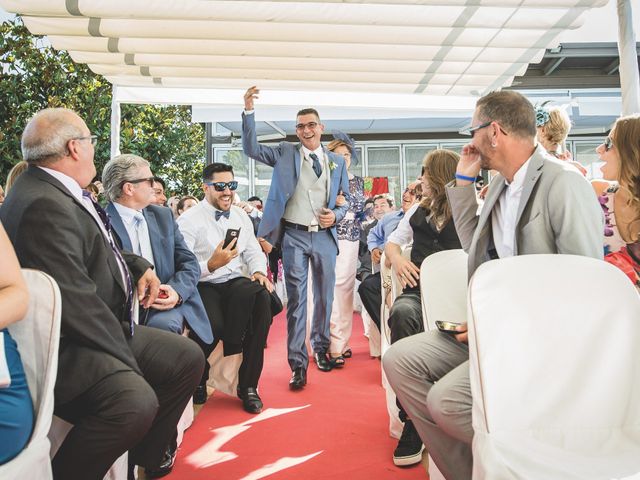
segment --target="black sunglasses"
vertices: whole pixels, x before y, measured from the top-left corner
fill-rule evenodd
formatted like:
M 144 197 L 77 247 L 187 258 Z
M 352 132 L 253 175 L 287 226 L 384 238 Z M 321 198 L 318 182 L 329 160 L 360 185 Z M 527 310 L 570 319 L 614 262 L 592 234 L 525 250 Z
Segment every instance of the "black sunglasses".
M 211 186 L 217 191 L 220 192 L 224 191 L 227 188 L 232 191 L 236 190 L 238 186 L 238 182 L 234 180 L 235 181 L 225 182 L 205 182 L 206 185 Z
M 143 178 L 131 180 L 126 180 L 122 182 L 122 184 L 127 183 L 137 184 L 138 183 L 148 182 L 149 186 L 153 188 L 154 181 L 154 177 L 150 177 L 146 178 Z
M 615 146 L 612 139 L 608 135 L 604 141 L 603 144 L 606 152 L 610 151 Z

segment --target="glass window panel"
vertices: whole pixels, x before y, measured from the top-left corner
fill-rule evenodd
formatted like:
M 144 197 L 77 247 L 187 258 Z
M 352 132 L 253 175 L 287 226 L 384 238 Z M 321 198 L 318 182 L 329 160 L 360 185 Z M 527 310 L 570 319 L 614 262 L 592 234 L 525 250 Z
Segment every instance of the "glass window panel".
M 600 168 L 603 162 L 601 162 L 598 155 L 594 150 L 602 143 L 601 141 L 581 142 L 575 141 L 575 160 L 584 166 L 587 170 L 587 179 L 595 179 L 602 178 L 602 174 Z
M 437 146 L 435 145 L 426 145 L 416 146 L 410 145 L 412 146 L 406 146 L 405 151 L 405 177 L 408 183 L 416 179 L 421 176 L 421 170 L 424 157 L 431 151 L 435 150 Z
M 243 154 L 242 149 L 224 149 L 216 148 L 214 150 L 216 162 L 224 163 L 233 166 L 234 177 L 239 183 L 238 188 L 236 191 L 241 200 L 246 200 L 250 196 L 249 167 L 249 158 Z
M 368 164 L 368 176 L 373 177 L 388 177 L 389 192 L 393 197 L 396 205 L 400 205 L 400 201 L 402 193 L 402 187 L 400 184 L 400 151 L 398 147 L 391 147 L 373 146 L 367 148 Z
M 462 147 L 467 143 L 443 143 L 442 145 L 441 143 L 441 148 L 451 150 L 459 154 L 461 154 Z

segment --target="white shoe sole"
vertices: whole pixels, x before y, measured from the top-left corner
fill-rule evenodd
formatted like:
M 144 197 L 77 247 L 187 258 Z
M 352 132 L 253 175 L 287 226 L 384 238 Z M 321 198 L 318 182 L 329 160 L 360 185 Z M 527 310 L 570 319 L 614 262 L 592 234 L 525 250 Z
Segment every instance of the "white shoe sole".
M 394 456 L 393 461 L 394 465 L 399 466 L 409 466 L 417 464 L 421 462 L 422 458 L 423 451 L 425 450 L 425 446 L 423 444 L 419 452 L 415 454 L 409 456 L 399 457 Z

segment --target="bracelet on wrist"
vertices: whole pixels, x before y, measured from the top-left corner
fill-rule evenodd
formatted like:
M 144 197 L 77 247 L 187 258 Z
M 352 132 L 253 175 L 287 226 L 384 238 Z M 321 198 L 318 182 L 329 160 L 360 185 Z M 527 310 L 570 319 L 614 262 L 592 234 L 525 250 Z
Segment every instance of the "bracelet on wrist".
M 456 179 L 461 180 L 467 181 L 474 182 L 476 181 L 476 177 L 473 177 L 460 174 L 456 173 L 455 176 Z

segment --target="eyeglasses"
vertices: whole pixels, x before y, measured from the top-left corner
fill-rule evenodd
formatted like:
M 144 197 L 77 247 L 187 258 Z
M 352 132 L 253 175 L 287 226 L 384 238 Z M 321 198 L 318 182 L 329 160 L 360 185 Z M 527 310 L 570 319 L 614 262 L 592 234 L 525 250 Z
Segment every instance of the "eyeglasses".
M 155 178 L 153 177 L 149 177 L 147 178 L 143 178 L 131 180 L 126 180 L 122 182 L 122 184 L 127 183 L 137 184 L 139 183 L 148 182 L 149 185 L 152 189 L 154 184 Z
M 91 136 L 77 137 L 72 138 L 69 140 L 90 140 L 92 146 L 96 146 L 98 137 L 97 135 L 89 135 Z
M 463 128 L 459 130 L 459 134 L 464 135 L 470 135 L 473 139 L 475 132 L 479 130 L 487 127 L 491 125 L 495 121 L 491 120 L 480 124 L 475 126 L 470 126 Z M 508 135 L 508 133 L 498 124 L 499 131 L 504 135 Z
M 475 126 L 469 126 L 462 128 L 459 132 L 460 134 L 465 135 L 469 135 L 473 138 L 476 131 L 487 127 L 491 125 L 492 121 L 488 121 Z
M 408 193 L 412 195 L 416 195 L 416 191 L 417 190 L 413 189 L 406 188 L 403 193 Z
M 232 191 L 236 190 L 238 186 L 238 182 L 234 180 L 235 181 L 225 182 L 204 182 L 206 185 L 211 186 L 217 191 L 220 192 L 224 191 L 227 188 Z
M 308 122 L 310 123 L 303 124 L 301 123 L 296 125 L 296 130 L 303 131 L 307 128 L 311 129 L 311 130 L 316 128 L 318 125 L 318 123 L 316 122 Z
M 606 137 L 606 138 L 603 143 L 605 151 L 606 152 L 610 151 L 615 146 L 611 137 Z

